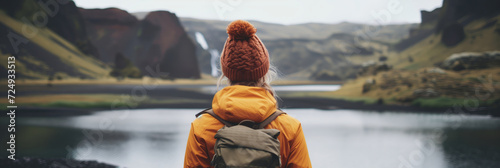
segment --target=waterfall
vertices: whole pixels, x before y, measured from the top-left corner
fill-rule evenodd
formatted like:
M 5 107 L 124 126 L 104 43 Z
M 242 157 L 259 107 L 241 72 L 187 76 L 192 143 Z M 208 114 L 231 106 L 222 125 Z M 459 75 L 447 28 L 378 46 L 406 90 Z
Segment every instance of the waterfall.
M 204 35 L 200 32 L 196 32 L 195 35 L 196 41 L 200 44 L 203 49 L 208 51 L 210 53 L 211 57 L 210 61 L 211 67 L 211 74 L 213 77 L 217 77 L 219 74 L 218 75 L 217 62 L 218 60 L 220 55 L 217 49 L 209 48 L 208 44 L 204 37 Z
M 210 49 L 209 52 L 211 56 L 211 61 L 210 59 L 211 67 L 211 74 L 213 77 L 217 77 L 219 75 L 218 72 L 217 66 L 217 62 L 219 59 L 220 54 L 219 54 L 218 50 L 214 49 Z
M 201 45 L 204 50 L 207 50 L 208 48 L 208 44 L 205 39 L 202 33 L 198 32 L 196 32 L 195 35 L 196 41 Z

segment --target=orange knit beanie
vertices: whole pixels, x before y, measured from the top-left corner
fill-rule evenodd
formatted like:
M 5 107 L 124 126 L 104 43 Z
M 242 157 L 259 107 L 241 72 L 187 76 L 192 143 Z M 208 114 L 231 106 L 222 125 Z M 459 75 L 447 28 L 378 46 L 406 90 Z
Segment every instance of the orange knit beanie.
M 234 82 L 249 81 L 256 81 L 264 76 L 269 71 L 269 55 L 266 48 L 259 38 L 255 34 L 257 30 L 253 25 L 246 21 L 240 20 L 236 20 L 229 24 L 227 28 L 227 32 L 229 36 L 226 41 L 220 58 L 223 74 L 230 80 Z

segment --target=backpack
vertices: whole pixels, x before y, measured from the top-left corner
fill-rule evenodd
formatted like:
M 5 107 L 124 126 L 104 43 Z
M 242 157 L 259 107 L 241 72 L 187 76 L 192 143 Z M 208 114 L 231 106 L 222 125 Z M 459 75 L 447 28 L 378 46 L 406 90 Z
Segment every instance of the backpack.
M 215 114 L 212 109 L 207 109 L 195 115 L 197 117 L 202 114 L 207 113 L 211 115 L 225 125 L 225 126 L 218 130 L 214 138 L 216 138 L 216 142 L 214 148 L 214 155 L 211 162 L 211 166 L 218 168 L 276 168 L 281 166 L 280 157 L 280 141 L 277 139 L 280 131 L 276 129 L 262 129 L 280 115 L 285 113 L 279 109 L 266 119 L 259 123 L 249 120 L 244 120 L 237 124 L 224 120 Z

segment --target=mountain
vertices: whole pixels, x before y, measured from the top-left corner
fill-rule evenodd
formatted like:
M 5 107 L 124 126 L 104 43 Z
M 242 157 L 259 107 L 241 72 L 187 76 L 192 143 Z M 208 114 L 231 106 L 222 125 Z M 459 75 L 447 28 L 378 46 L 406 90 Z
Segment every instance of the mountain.
M 66 3 L 48 3 L 47 7 L 41 5 L 34 0 L 19 0 L 17 1 L 6 1 L 0 2 L 2 10 L 11 17 L 17 20 L 21 20 L 24 18 L 30 19 L 34 24 L 33 18 L 40 15 L 39 19 L 43 16 L 42 13 L 46 13 L 47 21 L 43 27 L 47 27 L 55 33 L 74 45 L 85 54 L 98 58 L 99 56 L 95 47 L 90 42 L 86 33 L 85 26 L 80 24 L 84 21 L 78 10 L 73 0 Z
M 4 1 L 0 2 L 0 33 L 4 35 L 0 37 L 0 53 L 2 60 L 6 60 L 8 56 L 16 55 L 16 74 L 18 78 L 33 79 L 47 79 L 52 76 L 56 76 L 59 78 L 71 77 L 90 78 L 100 78 L 109 75 L 110 68 L 98 60 L 98 55 L 95 48 L 89 41 L 87 37 L 85 28 L 81 23 L 81 18 L 73 1 L 70 1 L 65 4 L 58 4 L 58 11 L 51 16 L 50 13 L 46 14 L 46 22 L 34 22 L 33 16 L 40 16 L 40 13 L 44 14 L 45 10 L 35 0 L 19 0 L 17 1 Z M 20 44 L 14 47 L 10 41 L 14 39 L 19 40 Z M 6 69 L 6 65 L 2 65 L 2 69 Z
M 167 73 L 169 78 L 200 78 L 198 63 L 195 54 L 195 45 L 187 35 L 175 14 L 165 11 L 157 11 L 151 12 L 145 16 L 143 20 L 139 20 L 128 12 L 117 8 L 97 9 L 84 9 L 80 8 L 79 10 L 82 14 L 86 24 L 88 33 L 91 40 L 97 47 L 103 61 L 110 64 L 115 60 L 114 56 L 118 53 L 121 53 L 133 62 L 141 70 L 144 75 L 151 75 L 151 70 Z
M 378 26 L 344 22 L 337 24 L 330 24 L 312 23 L 292 25 L 285 25 L 261 22 L 257 21 L 250 21 L 257 29 L 257 34 L 264 43 L 269 51 L 271 61 L 283 75 L 290 79 L 337 80 L 343 80 L 356 77 L 357 70 L 363 62 L 371 60 L 376 60 L 387 52 L 389 46 L 406 37 L 410 29 L 416 27 L 416 24 L 391 25 Z M 226 28 L 230 22 L 226 21 L 204 20 L 189 18 L 181 18 L 181 21 L 189 35 L 196 40 L 196 32 L 201 33 L 208 44 L 208 48 L 212 49 L 221 50 L 227 37 Z M 197 48 L 201 71 L 209 74 L 211 70 L 210 62 L 211 56 L 210 52 L 204 49 L 198 43 Z
M 70 77 L 89 78 L 100 78 L 109 76 L 110 72 L 116 61 L 118 53 L 123 53 L 123 58 L 132 62 L 130 69 L 138 68 L 142 75 L 157 76 L 168 78 L 200 78 L 200 73 L 195 53 L 195 45 L 185 32 L 176 15 L 166 11 L 157 11 L 149 13 L 144 19 L 140 20 L 127 12 L 116 8 L 100 9 L 82 9 L 77 7 L 73 1 L 51 1 L 17 0 L 15 1 L 0 1 L 0 33 L 7 35 L 0 37 L 0 53 L 2 60 L 11 55 L 17 55 L 17 75 L 24 78 L 47 79 L 56 76 L 60 78 Z M 11 45 L 12 37 L 17 37 L 15 42 L 20 42 L 18 51 Z M 6 70 L 6 65 L 2 65 L 0 69 Z M 133 76 L 137 77 L 135 70 Z
M 421 11 L 422 22 L 417 28 L 410 30 L 410 35 L 409 37 L 394 45 L 395 52 L 390 54 L 387 62 L 399 69 L 416 69 L 438 65 L 453 54 L 464 52 L 480 52 L 500 50 L 500 14 L 500 1 L 494 0 L 468 1 L 466 0 L 444 0 L 442 7 L 431 11 Z
M 410 105 L 431 108 L 441 108 L 447 112 L 475 114 L 480 113 L 498 116 L 500 98 L 498 81 L 500 80 L 500 0 L 481 0 L 477 1 L 461 0 L 444 0 L 442 7 L 429 11 L 421 11 L 421 23 L 415 28 L 410 29 L 408 37 L 390 46 L 390 50 L 385 57 L 386 61 L 384 66 L 374 64 L 362 68 L 367 72 L 356 79 L 348 81 L 339 90 L 324 95 L 331 97 L 355 100 L 369 100 L 378 104 L 391 104 Z

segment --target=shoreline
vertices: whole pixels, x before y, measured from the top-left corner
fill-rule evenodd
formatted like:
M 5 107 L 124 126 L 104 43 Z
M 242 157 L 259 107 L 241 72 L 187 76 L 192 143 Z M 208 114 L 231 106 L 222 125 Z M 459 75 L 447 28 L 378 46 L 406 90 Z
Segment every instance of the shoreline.
M 284 97 L 279 100 L 279 108 L 286 110 L 287 109 L 301 109 L 308 108 L 324 110 L 357 110 L 379 112 L 390 112 L 413 113 L 440 114 L 446 114 L 448 109 L 453 109 L 453 107 L 445 108 L 426 108 L 413 106 L 374 104 L 366 104 L 363 102 L 355 101 L 357 102 L 338 99 L 307 97 L 303 98 L 288 98 Z M 35 117 L 42 116 L 46 117 L 49 116 L 58 117 L 82 115 L 89 115 L 95 112 L 113 110 L 122 110 L 129 109 L 131 110 L 146 109 L 205 109 L 211 107 L 211 103 L 195 103 L 156 104 L 141 104 L 132 108 L 114 108 L 116 109 L 98 107 L 94 108 L 72 108 L 68 107 L 64 108 L 60 107 L 43 107 L 27 106 L 18 108 L 19 113 L 16 115 L 23 116 L 28 116 Z M 500 117 L 500 116 L 495 115 L 496 109 L 488 109 L 481 106 L 477 112 L 465 112 L 461 114 L 476 115 L 488 115 L 494 117 Z
M 51 116 L 86 115 L 97 111 L 116 110 L 121 108 L 112 109 L 113 102 L 118 101 L 121 103 L 118 107 L 133 107 L 128 109 L 178 108 L 195 109 L 203 109 L 210 108 L 214 93 L 203 92 L 199 88 L 208 85 L 191 85 L 187 86 L 177 85 L 159 86 L 150 90 L 144 88 L 145 94 L 148 99 L 141 101 L 133 101 L 134 99 L 132 91 L 139 85 L 59 85 L 56 87 L 49 87 L 41 85 L 24 86 L 18 86 L 19 91 L 18 96 L 18 116 Z M 405 105 L 383 104 L 372 103 L 368 104 L 362 101 L 347 100 L 343 99 L 314 96 L 317 94 L 299 94 L 300 96 L 287 95 L 286 92 L 278 92 L 279 97 L 278 102 L 279 108 L 285 109 L 309 108 L 329 110 L 340 109 L 349 109 L 353 110 L 406 112 L 428 113 L 445 114 L 449 108 L 453 110 L 453 106 L 443 108 L 435 107 L 421 107 L 413 105 Z M 478 111 L 469 114 L 488 115 L 500 117 L 499 109 L 489 109 L 480 107 Z M 22 103 L 23 98 L 26 102 L 27 98 L 41 102 L 35 103 Z M 123 96 L 129 98 L 122 101 Z M 53 97 L 43 97 L 49 95 Z

